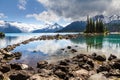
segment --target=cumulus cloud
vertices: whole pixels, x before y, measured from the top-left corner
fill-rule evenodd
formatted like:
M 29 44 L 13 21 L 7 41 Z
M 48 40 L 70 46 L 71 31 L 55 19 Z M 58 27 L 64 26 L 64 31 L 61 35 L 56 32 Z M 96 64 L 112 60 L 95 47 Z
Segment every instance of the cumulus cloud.
M 119 4 L 120 6 L 120 1 L 118 0 L 61 0 L 63 1 L 59 0 L 38 0 L 38 2 L 39 2 L 48 10 L 52 12 L 58 16 L 66 18 L 71 18 L 73 20 L 79 20 L 83 19 L 88 15 L 93 16 L 99 14 L 109 15 L 114 14 L 119 14 L 120 9 Z
M 19 0 L 19 4 L 17 5 L 20 10 L 25 10 L 26 8 L 27 0 Z
M 25 16 L 28 18 L 34 18 L 39 21 L 46 22 L 47 23 L 52 22 L 56 21 L 55 22 L 59 21 L 60 17 L 59 17 L 55 14 L 53 12 L 47 11 L 43 11 L 42 13 L 38 14 L 29 14 Z
M 7 17 L 4 13 L 0 13 L 0 18 L 7 18 Z

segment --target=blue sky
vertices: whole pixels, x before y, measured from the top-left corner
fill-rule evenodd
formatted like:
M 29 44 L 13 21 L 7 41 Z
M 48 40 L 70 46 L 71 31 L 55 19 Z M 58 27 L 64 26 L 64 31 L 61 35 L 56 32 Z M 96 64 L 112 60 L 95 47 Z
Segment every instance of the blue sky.
M 26 6 L 22 5 L 22 6 L 26 8 L 24 9 L 20 9 L 19 7 L 20 3 L 19 0 L 0 0 L 0 13 L 2 13 L 7 17 L 3 18 L 5 17 L 1 18 L 2 20 L 11 21 L 25 22 L 30 23 L 38 23 L 41 21 L 38 21 L 32 18 L 27 18 L 25 17 L 27 14 L 40 13 L 46 9 L 41 5 L 41 4 L 36 1 L 38 0 L 25 0 L 28 2 L 24 5 Z
M 57 22 L 58 23 L 64 25 L 69 23 L 73 21 L 81 20 L 85 20 L 87 15 L 94 16 L 94 15 L 103 14 L 107 16 L 115 14 L 120 14 L 120 9 L 119 4 L 120 6 L 120 0 L 0 0 L 0 20 L 13 21 L 28 23 L 36 24 L 53 23 Z

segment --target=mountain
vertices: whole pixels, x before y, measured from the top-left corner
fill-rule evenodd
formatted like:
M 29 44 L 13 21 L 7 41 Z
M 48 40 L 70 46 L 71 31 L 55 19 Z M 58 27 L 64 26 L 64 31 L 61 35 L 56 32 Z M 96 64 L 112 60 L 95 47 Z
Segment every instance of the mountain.
M 95 22 L 97 19 L 98 19 L 103 21 L 107 28 L 110 32 L 120 32 L 120 16 L 118 15 L 113 15 L 108 17 L 108 16 L 101 15 L 97 15 L 92 18 Z
M 120 32 L 120 20 L 114 20 L 106 24 L 107 29 L 111 32 Z
M 55 32 L 59 30 L 63 29 L 63 27 L 56 23 L 55 24 L 51 25 L 53 24 L 45 24 L 44 28 L 45 26 L 45 28 L 40 29 L 32 31 L 34 33 L 49 32 Z
M 42 27 L 42 25 L 40 25 L 28 24 L 19 22 L 11 21 L 6 21 L 0 20 L 0 30 L 1 32 L 10 33 L 19 33 L 24 32 L 24 33 L 33 31 L 34 30 L 43 28 Z
M 85 29 L 86 25 L 86 21 L 74 21 L 76 22 L 72 22 L 72 23 L 68 25 L 64 28 L 56 32 L 83 32 Z
M 103 21 L 105 23 L 110 23 L 111 21 L 115 21 L 120 20 L 120 16 L 118 15 L 107 16 L 101 15 L 97 15 L 91 18 L 95 21 L 98 20 L 98 19 Z
M 9 23 L 5 22 L 3 23 L 5 24 L 1 24 L 0 22 L 0 32 L 9 33 L 21 33 L 22 31 L 14 26 L 11 26 Z

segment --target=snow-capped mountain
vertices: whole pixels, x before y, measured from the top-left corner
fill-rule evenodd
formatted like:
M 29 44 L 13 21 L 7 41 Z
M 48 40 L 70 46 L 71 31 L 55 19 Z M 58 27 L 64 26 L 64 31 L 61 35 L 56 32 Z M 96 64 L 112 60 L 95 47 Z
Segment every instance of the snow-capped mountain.
M 28 32 L 54 32 L 59 30 L 63 28 L 63 27 L 56 23 L 55 24 L 51 24 L 39 25 L 29 24 L 18 22 L 10 21 L 6 21 L 0 20 L 0 32 L 11 33 L 15 33 Z
M 11 33 L 15 33 L 18 32 L 16 33 L 23 32 L 30 32 L 37 29 L 41 29 L 42 27 L 42 25 L 37 26 L 39 25 L 29 24 L 18 22 L 10 21 L 6 21 L 0 20 L 0 31 L 2 32 L 9 33 L 7 32 Z
M 41 29 L 35 30 L 34 29 L 33 33 L 44 32 L 55 32 L 62 29 L 63 27 L 60 25 L 56 23 L 54 24 L 45 24 L 44 27 L 46 27 Z
M 119 22 L 120 20 L 120 16 L 118 15 L 107 16 L 101 15 L 97 15 L 93 17 L 93 21 L 94 19 L 96 22 L 97 19 L 101 20 L 105 23 L 116 22 L 116 21 Z

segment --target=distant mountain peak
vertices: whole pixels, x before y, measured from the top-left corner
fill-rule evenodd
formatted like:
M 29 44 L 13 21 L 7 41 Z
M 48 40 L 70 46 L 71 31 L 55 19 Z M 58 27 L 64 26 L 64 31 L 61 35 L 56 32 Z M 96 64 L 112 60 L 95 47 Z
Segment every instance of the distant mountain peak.
M 55 23 L 53 24 L 45 24 L 44 28 L 45 26 L 45 28 L 40 29 L 32 31 L 34 32 L 32 33 L 41 32 L 55 32 L 62 29 L 64 27 L 58 24 L 59 23 Z

